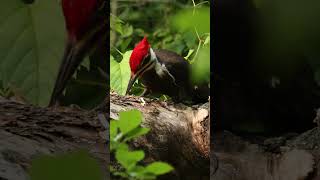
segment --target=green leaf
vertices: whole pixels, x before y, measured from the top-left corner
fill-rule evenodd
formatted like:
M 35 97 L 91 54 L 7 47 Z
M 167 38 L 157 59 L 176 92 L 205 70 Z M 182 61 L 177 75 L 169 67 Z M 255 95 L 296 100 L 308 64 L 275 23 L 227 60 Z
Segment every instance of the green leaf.
M 124 52 L 125 52 L 132 40 L 132 38 L 130 37 L 126 38 L 127 39 L 124 38 L 122 42 L 121 40 L 120 46 L 120 50 Z
M 99 180 L 103 179 L 101 168 L 97 161 L 94 159 L 86 152 L 80 151 L 82 152 L 77 152 L 59 155 L 53 156 L 42 156 L 37 158 L 32 161 L 30 172 L 31 180 L 68 180 L 72 179 L 83 180 Z
M 133 51 L 126 51 L 128 52 L 124 53 L 122 61 L 119 63 L 115 60 L 114 60 L 113 56 L 110 56 L 110 75 L 111 73 L 110 80 L 110 87 L 119 94 L 124 96 L 129 82 L 131 72 L 129 64 L 129 59 L 132 52 Z
M 115 16 L 111 14 L 110 23 L 110 27 L 111 29 L 116 31 L 117 32 L 121 34 L 123 34 L 123 26 L 124 22 L 116 16 Z
M 117 122 L 121 132 L 125 135 L 132 130 L 136 128 L 141 124 L 142 120 L 142 115 L 140 111 L 136 110 L 131 110 L 127 111 L 123 111 L 119 113 L 119 121 Z
M 113 173 L 113 175 L 122 177 L 128 179 L 128 177 L 129 177 L 127 173 L 123 172 L 119 172 L 117 171 Z
M 194 30 L 195 29 L 191 29 L 187 31 L 182 34 L 183 39 L 186 44 L 187 45 L 189 49 L 193 49 L 196 48 L 196 47 L 198 43 L 198 39 L 197 35 Z
M 131 25 L 127 24 L 123 27 L 123 31 L 122 36 L 124 37 L 128 37 L 132 35 L 133 31 L 133 27 Z
M 31 4 L 26 4 L 20 0 L 3 0 L 0 9 L 0 37 L 1 41 L 0 46 L 0 78 L 3 82 L 5 87 L 11 87 L 22 94 L 30 102 L 34 104 L 47 105 L 52 91 L 59 64 L 63 53 L 65 39 L 65 28 L 60 3 L 57 1 L 36 1 Z
M 124 140 L 125 142 L 130 140 L 141 136 L 147 134 L 150 130 L 151 129 L 147 128 L 138 127 L 134 129 L 129 132 L 126 136 Z
M 116 136 L 118 132 L 118 128 L 117 121 L 115 120 L 111 120 L 110 123 L 110 139 L 114 139 Z
M 123 25 L 119 23 L 118 23 L 114 25 L 114 28 L 118 33 L 123 34 Z
M 117 160 L 124 168 L 129 169 L 135 166 L 137 162 L 141 161 L 144 157 L 145 156 L 143 151 L 131 151 L 131 152 L 127 150 L 123 149 L 118 149 L 116 152 L 116 158 Z
M 145 169 L 143 166 L 137 165 L 131 168 L 130 169 L 128 172 L 131 177 L 138 177 L 142 174 L 144 173 Z
M 111 152 L 121 149 L 128 150 L 129 148 L 127 144 L 112 140 L 110 142 L 110 152 Z
M 152 173 L 156 175 L 160 175 L 165 174 L 173 170 L 174 168 L 170 165 L 166 163 L 162 162 L 155 162 L 149 165 L 145 168 L 145 172 L 147 172 Z
M 137 173 L 141 173 L 145 171 L 145 167 L 138 165 L 136 165 L 136 166 L 130 169 L 129 171 L 130 173 L 133 172 Z

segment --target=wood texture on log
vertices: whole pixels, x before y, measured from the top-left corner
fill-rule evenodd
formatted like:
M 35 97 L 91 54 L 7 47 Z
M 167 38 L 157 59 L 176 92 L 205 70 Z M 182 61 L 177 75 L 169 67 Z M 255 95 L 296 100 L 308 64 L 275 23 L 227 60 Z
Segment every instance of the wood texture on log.
M 3 179 L 26 179 L 28 176 L 28 169 L 33 158 L 43 154 L 54 154 L 72 151 L 79 149 L 86 149 L 96 158 L 102 163 L 102 169 L 106 169 L 109 155 L 107 149 L 106 142 L 108 138 L 107 132 L 104 128 L 104 124 L 100 122 L 97 112 L 78 109 L 67 107 L 47 108 L 43 108 L 4 99 L 0 99 L 0 132 L 1 136 L 0 143 L 0 177 Z M 143 113 L 144 117 L 143 125 L 151 128 L 151 132 L 146 136 L 133 142 L 133 147 L 145 149 L 148 158 L 145 162 L 150 162 L 154 160 L 159 160 L 171 163 L 176 169 L 175 173 L 163 178 L 172 177 L 176 179 L 209 179 L 209 159 L 210 155 L 209 146 L 209 138 L 210 134 L 209 121 L 209 103 L 202 105 L 190 107 L 181 104 L 177 105 L 146 99 L 144 105 L 139 97 L 125 97 L 112 94 L 110 98 L 111 102 L 110 106 L 110 117 L 117 119 L 118 111 L 129 109 L 138 109 Z M 104 110 L 109 108 L 98 108 Z M 107 118 L 109 113 L 105 113 Z
M 273 138 L 255 140 L 255 142 L 249 141 L 242 137 L 238 136 L 226 131 L 214 133 L 212 139 L 212 145 L 215 150 L 210 152 L 212 157 L 216 156 L 218 164 L 215 172 L 211 175 L 211 179 L 218 180 L 252 180 L 256 179 L 263 180 L 316 180 L 320 179 L 319 163 L 320 155 L 320 146 L 316 145 L 320 143 L 319 128 L 315 128 L 302 134 L 288 135 L 284 135 L 279 137 Z
M 20 103 L 4 99 L 0 97 L 0 179 L 11 180 L 24 180 L 28 178 L 28 170 L 32 159 L 41 155 L 51 155 L 76 151 L 80 149 L 86 150 L 101 163 L 101 167 L 104 172 L 109 161 L 109 155 L 106 144 L 106 131 L 98 119 L 96 112 L 90 112 L 82 110 L 70 108 L 42 108 L 30 105 Z M 106 178 L 108 174 L 106 171 Z

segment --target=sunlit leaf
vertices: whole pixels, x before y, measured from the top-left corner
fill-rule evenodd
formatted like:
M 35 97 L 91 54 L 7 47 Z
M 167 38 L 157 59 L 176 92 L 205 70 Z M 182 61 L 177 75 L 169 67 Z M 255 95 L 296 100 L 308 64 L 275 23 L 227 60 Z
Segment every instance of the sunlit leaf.
M 135 138 L 139 137 L 148 133 L 150 130 L 151 129 L 147 128 L 137 127 L 139 128 L 135 128 L 135 129 L 130 131 L 126 136 L 125 140 L 123 141 L 128 141 Z
M 117 122 L 120 129 L 123 134 L 126 134 L 132 130 L 138 127 L 140 124 L 142 120 L 142 115 L 140 111 L 136 110 L 131 110 L 129 111 L 123 111 L 119 113 L 119 121 Z
M 110 139 L 114 139 L 116 136 L 118 132 L 118 130 L 117 121 L 113 120 L 111 120 L 110 123 Z
M 173 170 L 174 168 L 170 165 L 166 163 L 162 162 L 156 162 L 152 163 L 145 168 L 145 171 L 148 172 L 152 173 L 156 175 L 160 175 L 165 174 Z
M 124 168 L 129 169 L 135 166 L 137 162 L 141 161 L 144 157 L 145 156 L 143 151 L 131 151 L 131 152 L 127 150 L 123 149 L 118 149 L 116 152 L 116 158 L 117 160 Z
M 111 89 L 115 91 L 119 94 L 121 95 L 125 95 L 128 83 L 129 83 L 130 76 L 131 72 L 129 64 L 129 59 L 132 52 L 133 51 L 128 51 L 124 53 L 122 61 L 119 63 L 116 61 L 114 59 L 111 55 L 110 58 L 110 75 L 111 73 L 110 80 L 110 85 Z

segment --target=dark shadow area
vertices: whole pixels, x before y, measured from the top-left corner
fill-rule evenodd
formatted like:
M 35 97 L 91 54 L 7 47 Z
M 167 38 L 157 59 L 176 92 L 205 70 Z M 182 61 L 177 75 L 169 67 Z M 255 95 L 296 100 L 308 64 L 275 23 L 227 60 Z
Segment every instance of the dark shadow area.
M 215 120 L 213 126 L 215 130 L 229 130 L 242 134 L 257 134 L 265 136 L 271 136 L 283 134 L 289 132 L 302 132 L 317 126 L 313 121 L 316 115 L 316 110 L 320 104 L 319 88 L 317 78 L 317 72 L 320 66 L 315 62 L 320 53 L 314 53 L 315 45 L 310 39 L 319 39 L 319 35 L 311 30 L 319 28 L 308 29 L 314 21 L 309 17 L 318 17 L 318 13 L 310 12 L 306 4 L 305 9 L 298 13 L 299 19 L 292 20 L 290 15 L 300 6 L 299 2 L 286 2 L 291 12 L 280 3 L 275 3 L 260 1 L 255 3 L 249 0 L 242 1 L 238 0 L 215 0 L 213 18 L 214 24 L 213 28 L 214 42 L 213 60 L 214 92 L 213 101 L 216 107 Z M 309 12 L 310 16 L 305 18 L 303 12 Z M 311 21 L 305 22 L 304 18 Z

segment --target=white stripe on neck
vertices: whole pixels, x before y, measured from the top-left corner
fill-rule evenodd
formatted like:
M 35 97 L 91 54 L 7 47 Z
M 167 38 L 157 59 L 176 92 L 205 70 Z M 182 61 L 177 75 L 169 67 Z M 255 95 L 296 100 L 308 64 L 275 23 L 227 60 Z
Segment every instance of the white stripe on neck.
M 150 51 L 150 55 L 151 61 L 156 61 L 155 66 L 155 70 L 157 74 L 161 77 L 163 77 L 167 74 L 168 75 L 172 78 L 174 84 L 178 86 L 175 82 L 175 78 L 174 77 L 168 70 L 165 65 L 166 64 L 161 64 L 158 60 L 155 53 L 154 52 L 152 48 L 150 48 L 149 51 Z

